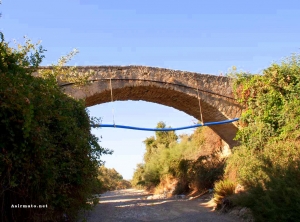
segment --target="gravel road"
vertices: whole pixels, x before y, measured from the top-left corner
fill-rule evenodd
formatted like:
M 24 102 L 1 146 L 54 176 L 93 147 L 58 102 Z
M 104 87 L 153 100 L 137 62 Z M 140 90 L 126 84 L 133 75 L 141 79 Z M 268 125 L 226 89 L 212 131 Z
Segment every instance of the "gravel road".
M 192 200 L 184 199 L 177 199 L 173 198 L 169 199 L 147 199 L 147 197 L 151 195 L 142 190 L 127 189 L 125 190 L 112 191 L 101 195 L 99 204 L 95 207 L 93 211 L 86 214 L 87 222 L 129 222 L 152 221 L 188 222 L 238 222 L 243 220 L 232 215 L 222 214 L 211 210 L 213 208 L 205 207 L 205 203 L 210 200 L 209 196 L 197 198 Z

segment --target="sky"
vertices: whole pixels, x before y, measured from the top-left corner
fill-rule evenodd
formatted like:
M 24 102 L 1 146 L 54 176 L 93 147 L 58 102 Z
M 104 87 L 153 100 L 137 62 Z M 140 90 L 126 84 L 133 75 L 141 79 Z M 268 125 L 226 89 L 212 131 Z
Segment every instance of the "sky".
M 0 24 L 0 30 L 4 35 L 6 41 L 23 43 L 25 35 L 34 42 L 42 39 L 42 45 L 47 51 L 42 65 L 50 65 L 56 63 L 59 57 L 68 54 L 74 47 L 80 51 L 68 64 L 80 66 L 95 65 L 141 65 L 174 69 L 216 75 L 225 74 L 233 65 L 239 69 L 253 73 L 259 73 L 273 62 L 277 62 L 294 53 L 299 53 L 300 47 L 300 0 L 264 0 L 240 1 L 236 0 L 184 1 L 155 0 L 149 1 L 129 0 L 125 1 L 79 0 L 54 0 L 50 1 L 32 0 L 2 0 Z M 101 117 L 103 123 L 113 123 L 112 110 L 114 108 L 115 123 L 120 124 L 152 128 L 160 121 L 164 121 L 168 126 L 177 127 L 194 124 L 194 118 L 180 111 L 162 105 L 141 101 L 117 101 L 112 103 L 101 104 L 88 108 L 91 116 Z M 106 166 L 110 168 L 115 168 L 126 179 L 131 179 L 137 163 L 142 162 L 145 147 L 142 142 L 148 137 L 153 136 L 154 132 L 133 131 L 124 129 L 104 128 L 100 129 L 92 129 L 92 133 L 102 138 L 99 145 L 114 150 L 114 154 L 110 156 L 102 156 Z M 192 129 L 176 133 L 192 133 Z

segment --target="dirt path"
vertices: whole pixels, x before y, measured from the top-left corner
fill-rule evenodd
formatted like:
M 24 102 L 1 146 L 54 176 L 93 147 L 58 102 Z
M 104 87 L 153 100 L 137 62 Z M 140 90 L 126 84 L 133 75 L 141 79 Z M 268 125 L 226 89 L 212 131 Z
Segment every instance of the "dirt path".
M 217 212 L 213 212 L 211 208 L 205 207 L 205 203 L 209 201 L 209 197 L 204 198 L 204 197 L 192 200 L 184 199 L 148 199 L 149 194 L 141 190 L 127 189 L 128 190 L 123 190 L 108 192 L 102 195 L 99 203 L 92 212 L 87 213 L 86 218 L 88 222 L 127 222 L 150 221 L 160 221 L 183 222 L 226 222 L 240 221 L 242 220 L 232 215 L 225 215 Z

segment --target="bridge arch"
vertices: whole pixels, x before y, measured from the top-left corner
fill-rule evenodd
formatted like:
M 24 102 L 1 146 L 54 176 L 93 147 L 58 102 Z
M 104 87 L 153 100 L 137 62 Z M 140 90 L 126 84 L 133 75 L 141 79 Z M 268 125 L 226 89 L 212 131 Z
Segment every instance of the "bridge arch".
M 82 66 L 76 68 L 81 72 L 85 72 L 92 70 L 94 74 L 90 78 L 92 84 L 78 88 L 72 83 L 61 82 L 60 84 L 65 93 L 77 99 L 84 99 L 87 107 L 108 102 L 111 102 L 111 89 L 113 90 L 113 101 L 140 100 L 156 103 L 168 106 L 184 112 L 200 120 L 200 116 L 198 95 L 200 96 L 202 113 L 204 122 L 210 122 L 219 121 L 236 118 L 240 116 L 242 108 L 233 97 L 231 80 L 226 77 L 203 74 L 160 68 L 141 66 Z M 232 148 L 236 143 L 233 139 L 236 135 L 237 129 L 236 123 L 229 123 L 231 124 L 209 126 L 214 131 Z M 50 67 L 40 67 L 44 69 Z

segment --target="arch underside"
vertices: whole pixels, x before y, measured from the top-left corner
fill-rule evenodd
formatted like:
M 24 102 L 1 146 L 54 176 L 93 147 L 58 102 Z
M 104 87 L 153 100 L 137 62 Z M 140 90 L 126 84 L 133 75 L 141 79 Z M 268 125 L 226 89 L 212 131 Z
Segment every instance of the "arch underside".
M 184 112 L 199 120 L 201 120 L 200 114 L 199 101 L 197 97 L 197 92 L 189 91 L 180 91 L 164 86 L 151 85 L 129 86 L 128 85 L 123 87 L 113 87 L 113 101 L 120 101 L 133 100 L 138 101 L 140 100 L 159 104 L 171 107 Z M 204 122 L 209 122 L 220 121 L 235 118 L 232 116 L 226 116 L 216 104 L 221 104 L 229 107 L 233 105 L 226 99 L 204 93 L 200 93 L 202 114 Z M 228 124 L 211 126 L 209 127 L 218 134 L 229 146 L 233 147 L 237 143 L 232 139 L 236 136 L 237 128 L 232 122 Z M 104 87 L 99 86 L 98 91 L 86 96 L 85 101 L 87 107 L 104 103 L 111 102 L 111 92 L 107 85 Z

